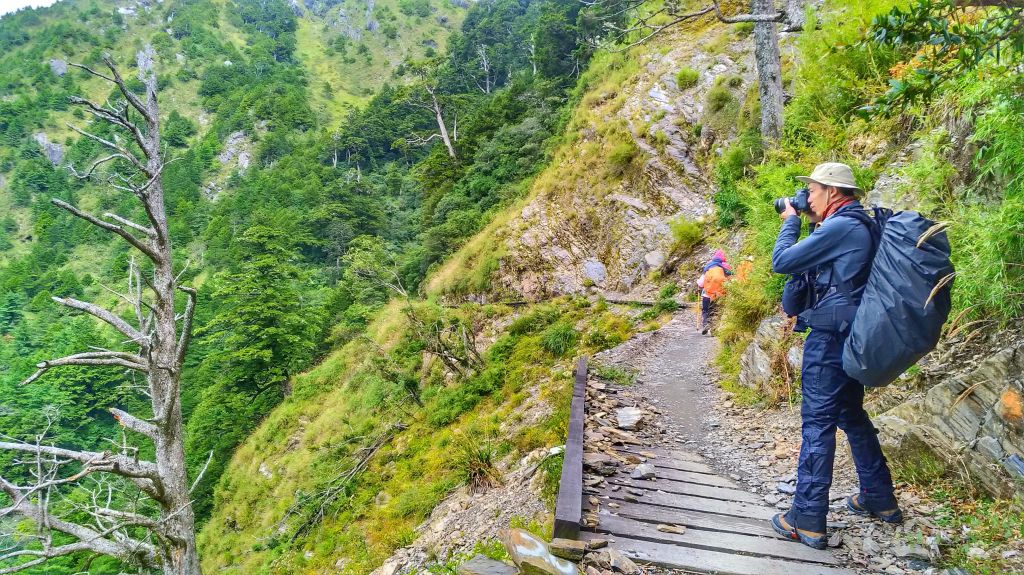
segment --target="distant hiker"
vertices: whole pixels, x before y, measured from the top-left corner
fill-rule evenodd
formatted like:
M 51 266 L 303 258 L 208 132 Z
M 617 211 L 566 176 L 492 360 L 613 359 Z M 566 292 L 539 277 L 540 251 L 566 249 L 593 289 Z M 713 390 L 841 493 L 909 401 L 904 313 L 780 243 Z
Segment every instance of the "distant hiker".
M 780 535 L 822 550 L 827 545 L 826 524 L 836 445 L 836 428 L 843 429 L 849 440 L 860 483 L 859 493 L 847 499 L 847 506 L 853 513 L 875 516 L 888 523 L 902 523 L 903 516 L 894 497 L 892 479 L 874 427 L 863 407 L 864 387 L 845 373 L 842 359 L 844 343 L 849 334 L 850 323 L 868 280 L 878 235 L 877 225 L 868 217 L 856 197 L 859 192 L 849 165 L 827 162 L 816 167 L 810 176 L 797 178 L 808 185 L 808 197 L 801 211 L 820 224 L 804 239 L 798 242 L 802 220 L 787 197 L 781 217 L 784 221 L 773 250 L 772 265 L 775 273 L 792 274 L 783 297 L 786 313 L 798 316 L 797 329 L 812 329 L 805 341 L 801 377 L 802 399 L 802 440 L 797 471 L 797 485 L 791 510 L 770 519 L 773 527 Z
M 715 301 L 725 294 L 725 285 L 726 277 L 733 274 L 731 266 L 727 263 L 725 253 L 719 249 L 714 252 L 712 259 L 705 266 L 702 274 L 696 283 L 701 290 L 701 318 L 699 330 L 701 334 L 708 334 L 710 327 L 710 321 L 715 309 Z

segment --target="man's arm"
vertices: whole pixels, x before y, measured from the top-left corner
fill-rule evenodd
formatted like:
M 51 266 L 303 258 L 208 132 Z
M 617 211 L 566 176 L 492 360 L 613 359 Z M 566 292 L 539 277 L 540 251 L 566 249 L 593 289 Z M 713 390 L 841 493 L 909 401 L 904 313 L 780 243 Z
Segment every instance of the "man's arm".
M 775 273 L 796 274 L 807 271 L 816 266 L 827 262 L 834 258 L 833 250 L 848 233 L 850 228 L 832 220 L 822 224 L 804 240 L 797 242 L 800 233 L 801 221 L 799 216 L 788 216 L 784 222 L 777 239 L 772 256 L 772 268 Z

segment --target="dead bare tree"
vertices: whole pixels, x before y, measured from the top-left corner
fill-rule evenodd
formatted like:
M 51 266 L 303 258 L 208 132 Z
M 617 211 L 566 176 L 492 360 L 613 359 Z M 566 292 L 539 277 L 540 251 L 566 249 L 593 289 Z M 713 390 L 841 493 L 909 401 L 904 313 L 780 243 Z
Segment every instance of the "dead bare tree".
M 438 131 L 426 136 L 414 134 L 407 138 L 408 143 L 416 145 L 424 145 L 438 137 L 442 140 L 450 157 L 455 160 L 457 156 L 444 120 L 444 112 L 438 96 L 437 88 L 430 84 L 423 84 L 422 89 L 429 97 L 424 100 L 413 98 L 409 99 L 408 104 L 431 112 L 434 116 Z
M 484 94 L 490 94 L 492 87 L 492 71 L 490 61 L 487 54 L 486 45 L 480 44 L 477 48 L 477 53 L 479 61 L 480 70 L 482 71 L 484 76 L 482 86 L 479 79 L 474 79 L 477 86 Z
M 408 70 L 416 81 L 405 88 L 406 92 L 405 100 L 408 105 L 425 110 L 433 115 L 438 130 L 430 135 L 412 134 L 405 139 L 407 143 L 413 145 L 424 145 L 437 138 L 442 140 L 450 157 L 456 159 L 457 155 L 452 142 L 455 138 L 450 137 L 445 120 L 445 112 L 435 72 L 442 64 L 437 60 L 427 60 L 410 63 Z M 490 65 L 488 60 L 487 67 L 489 71 Z
M 132 310 L 132 320 L 125 320 L 118 311 L 68 297 L 54 297 L 55 302 L 98 318 L 124 336 L 124 345 L 133 351 L 92 350 L 40 363 L 25 383 L 31 383 L 49 370 L 65 366 L 111 366 L 144 375 L 146 384 L 142 391 L 151 403 L 151 418 L 110 408 L 111 415 L 128 431 L 143 436 L 155 446 L 154 461 L 139 460 L 138 450 L 122 440 L 108 450 L 95 452 L 66 449 L 46 443 L 42 434 L 32 442 L 13 440 L 0 442 L 0 449 L 29 454 L 22 463 L 35 468 L 33 484 L 21 486 L 0 476 L 0 488 L 11 503 L 0 510 L 0 517 L 19 516 L 33 520 L 38 528 L 38 544 L 21 547 L 0 554 L 0 575 L 17 572 L 57 557 L 85 551 L 113 556 L 148 569 L 160 569 L 165 575 L 199 575 L 201 571 L 195 540 L 194 517 L 185 462 L 180 393 L 182 367 L 189 344 L 197 292 L 181 283 L 175 272 L 161 177 L 166 163 L 162 156 L 156 79 L 150 46 L 137 54 L 138 76 L 145 88 L 145 96 L 135 95 L 108 54 L 102 58 L 110 74 L 81 65 L 74 66 L 117 87 L 118 100 L 101 104 L 82 98 L 71 98 L 99 121 L 113 125 L 118 134 L 109 139 L 76 127 L 70 129 L 106 148 L 107 154 L 81 172 L 71 169 L 78 178 L 93 178 L 104 174 L 110 187 L 130 193 L 142 203 L 147 223 L 139 223 L 117 214 L 92 215 L 56 198 L 52 203 L 92 225 L 119 236 L 141 253 L 147 272 L 132 258 L 125 294 L 112 290 Z M 92 503 L 78 510 L 93 518 L 92 525 L 76 521 L 52 504 L 62 488 L 73 485 L 86 490 L 83 480 L 96 475 L 96 487 L 123 481 L 149 502 L 155 513 L 140 512 L 141 507 L 119 508 L 125 500 L 110 489 L 93 489 Z M 56 544 L 52 534 L 59 532 L 75 538 L 73 542 Z M 175 302 L 178 292 L 185 298 L 181 312 L 176 311 Z
M 768 141 L 776 141 L 781 134 L 783 123 L 783 92 L 781 78 L 781 66 L 777 24 L 794 14 L 802 15 L 798 0 L 787 0 L 787 12 L 776 10 L 773 0 L 751 0 L 751 14 L 723 15 L 719 0 L 712 0 L 710 4 L 690 11 L 682 11 L 678 2 L 665 2 L 655 10 L 643 12 L 643 8 L 650 4 L 650 0 L 580 0 L 587 6 L 599 12 L 610 35 L 603 42 L 614 46 L 613 50 L 624 51 L 646 42 L 655 36 L 674 26 L 712 14 L 721 22 L 733 24 L 750 22 L 754 23 L 754 51 L 759 84 L 759 99 L 761 106 L 761 136 Z M 630 17 L 629 24 L 622 25 L 615 23 Z

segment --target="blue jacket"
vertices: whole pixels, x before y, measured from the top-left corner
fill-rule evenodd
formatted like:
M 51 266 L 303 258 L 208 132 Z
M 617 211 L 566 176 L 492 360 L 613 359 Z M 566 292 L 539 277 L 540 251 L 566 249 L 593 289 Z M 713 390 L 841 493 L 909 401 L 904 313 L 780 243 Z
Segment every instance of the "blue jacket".
M 799 274 L 808 273 L 815 286 L 818 301 L 815 310 L 847 304 L 838 287 L 845 281 L 855 301 L 850 303 L 858 303 L 869 274 L 874 252 L 873 232 L 857 218 L 839 215 L 848 210 L 864 210 L 859 202 L 855 201 L 840 208 L 825 220 L 805 239 L 797 241 L 801 231 L 801 217 L 791 215 L 784 222 L 777 238 L 772 255 L 773 272 L 785 274 Z

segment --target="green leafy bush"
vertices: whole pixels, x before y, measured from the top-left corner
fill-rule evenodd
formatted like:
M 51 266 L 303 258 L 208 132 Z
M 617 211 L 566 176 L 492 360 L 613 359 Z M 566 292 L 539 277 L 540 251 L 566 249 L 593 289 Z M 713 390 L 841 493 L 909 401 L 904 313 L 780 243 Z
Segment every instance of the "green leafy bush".
M 608 155 L 608 163 L 611 174 L 617 177 L 623 175 L 632 164 L 634 160 L 639 155 L 640 150 L 632 139 L 626 136 L 626 139 L 614 145 Z

